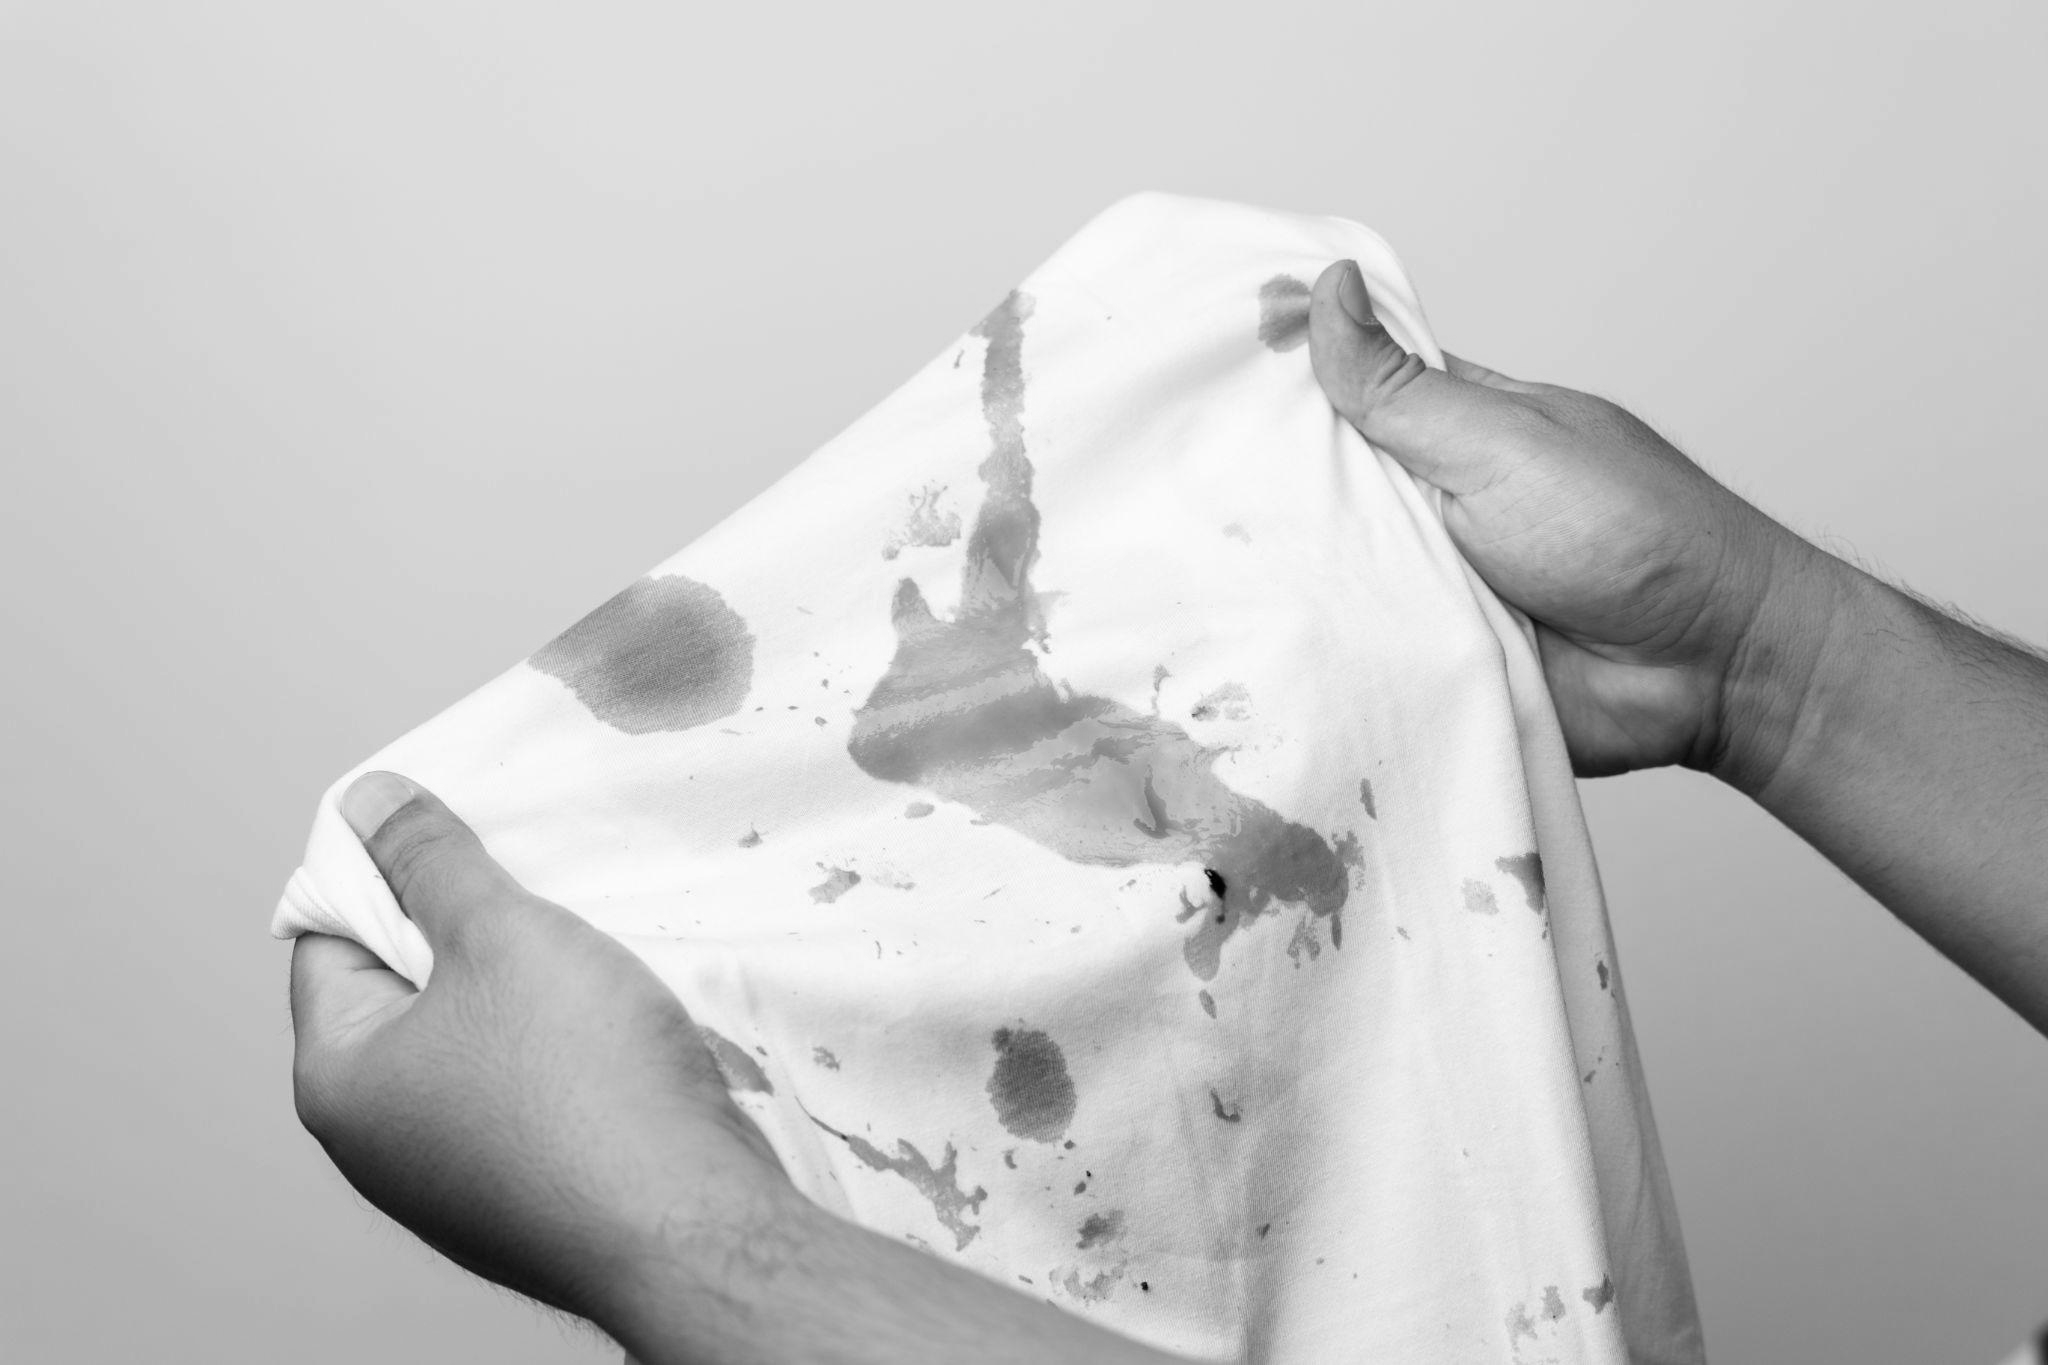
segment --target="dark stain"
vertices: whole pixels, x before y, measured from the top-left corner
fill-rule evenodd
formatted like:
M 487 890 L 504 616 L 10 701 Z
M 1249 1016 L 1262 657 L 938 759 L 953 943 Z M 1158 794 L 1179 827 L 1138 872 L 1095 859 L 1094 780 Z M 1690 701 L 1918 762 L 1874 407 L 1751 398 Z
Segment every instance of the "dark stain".
M 1272 350 L 1282 352 L 1297 348 L 1308 340 L 1310 312 L 1310 285 L 1296 277 L 1280 274 L 1269 278 L 1260 288 L 1258 296 L 1260 315 L 1257 338 Z
M 1121 1210 L 1110 1210 L 1104 1212 L 1091 1214 L 1080 1227 L 1077 1248 L 1088 1249 L 1120 1234 L 1123 1229 L 1124 1216 Z
M 860 874 L 849 869 L 834 867 L 829 869 L 825 880 L 809 890 L 810 897 L 816 903 L 832 903 L 862 881 Z
M 1078 1269 L 1070 1268 L 1061 1276 L 1055 1278 L 1054 1282 L 1066 1290 L 1069 1295 L 1081 1300 L 1093 1302 L 1107 1298 L 1124 1271 L 1122 1265 L 1098 1273 L 1085 1282 L 1080 1279 Z
M 1217 1016 L 1217 1008 L 1212 995 L 1207 989 L 1198 990 L 1198 1002 L 1209 1017 L 1213 1019 Z
M 1015 292 L 975 329 L 988 342 L 980 394 L 992 450 L 977 468 L 986 492 L 964 552 L 959 609 L 950 621 L 936 618 L 913 579 L 900 580 L 891 609 L 897 644 L 891 663 L 856 713 L 847 751 L 859 767 L 877 779 L 921 786 L 1006 826 L 1077 863 L 1114 866 L 1197 862 L 1218 872 L 1230 887 L 1221 913 L 1206 917 L 1183 946 L 1187 965 L 1202 981 L 1215 978 L 1224 941 L 1277 902 L 1304 905 L 1318 915 L 1335 915 L 1350 891 L 1346 861 L 1328 839 L 1230 788 L 1211 771 L 1226 751 L 1198 744 L 1176 723 L 1058 685 L 1042 671 L 1031 643 L 1045 644 L 1044 610 L 1029 577 L 1038 546 L 1039 514 L 1030 497 L 1033 471 L 1025 449 L 1023 338 L 1032 300 Z
M 1196 702 L 1190 712 L 1191 719 L 1205 722 L 1219 717 L 1229 720 L 1241 721 L 1249 718 L 1251 711 L 1250 693 L 1241 683 L 1228 682 L 1211 691 Z
M 1615 1290 L 1610 1276 L 1604 1276 L 1599 1285 L 1583 1290 L 1581 1296 L 1593 1309 L 1596 1316 L 1608 1305 L 1614 1301 Z
M 1226 1108 L 1217 1090 L 1212 1088 L 1210 1092 L 1214 1114 L 1220 1120 L 1230 1123 L 1241 1122 L 1241 1106 L 1234 1102 Z
M 1087 1182 L 1084 1180 L 1075 1184 L 1072 1193 L 1075 1195 L 1079 1195 L 1085 1192 L 1087 1187 Z
M 813 1048 L 813 1059 L 814 1063 L 827 1069 L 836 1071 L 841 1069 L 841 1065 L 836 1056 L 830 1049 L 820 1045 Z
M 1298 971 L 1304 953 L 1311 962 L 1320 956 L 1321 945 L 1315 931 L 1313 916 L 1304 916 L 1297 924 L 1286 949 L 1287 954 Z
M 1464 899 L 1467 910 L 1474 913 L 1490 915 L 1496 914 L 1499 908 L 1494 892 L 1486 883 L 1475 879 L 1467 879 L 1463 884 Z
M 1495 866 L 1521 883 L 1528 907 L 1539 914 L 1545 909 L 1545 883 L 1540 854 L 1534 851 L 1497 859 Z
M 904 811 L 904 818 L 911 819 L 920 819 L 928 816 L 934 812 L 935 808 L 932 803 L 921 801 L 916 801 L 907 805 Z
M 991 1038 L 998 1057 L 986 1088 L 998 1118 L 1006 1130 L 1017 1136 L 1048 1143 L 1061 1139 L 1076 1113 L 1076 1092 L 1061 1051 L 1046 1032 L 1005 1027 L 996 1029 Z
M 1006 1149 L 1003 1154 L 1005 1166 L 1010 1169 L 1016 1169 L 1017 1165 L 1014 1154 L 1014 1149 Z
M 1359 790 L 1359 800 L 1368 817 L 1376 820 L 1377 816 L 1374 795 L 1372 785 L 1369 779 L 1361 779 Z
M 1203 868 L 1204 876 L 1210 891 L 1219 901 L 1223 899 L 1227 892 L 1227 884 L 1222 876 L 1214 868 Z
M 1603 959 L 1596 959 L 1596 971 L 1600 987 L 1605 990 L 1609 987 L 1609 969 Z
M 621 591 L 530 657 L 530 665 L 563 681 L 595 718 L 627 734 L 686 730 L 732 714 L 741 707 L 752 681 L 754 638 L 741 618 L 714 589 L 683 576 L 645 577 Z
M 1535 1323 L 1529 1314 L 1525 1303 L 1518 1303 L 1507 1313 L 1505 1321 L 1509 1335 L 1511 1347 L 1516 1339 L 1523 1334 L 1529 1336 L 1532 1340 L 1536 1339 Z
M 1545 1288 L 1541 1315 L 1544 1319 L 1553 1321 L 1564 1317 L 1566 1310 L 1557 1286 L 1552 1285 Z
M 759 1064 L 745 1050 L 707 1026 L 698 1024 L 698 1032 L 730 1090 L 774 1094 L 773 1086 Z
M 1268 1234 L 1272 1225 L 1270 1222 L 1259 1226 L 1256 1231 L 1257 1235 L 1260 1239 L 1264 1239 Z
M 762 841 L 762 837 L 758 830 L 750 828 L 749 832 L 738 840 L 739 846 L 751 848 L 760 845 Z
M 943 1160 L 936 1168 L 910 1141 L 898 1139 L 898 1156 L 891 1157 L 860 1137 L 840 1131 L 811 1115 L 813 1123 L 845 1142 L 855 1157 L 874 1170 L 895 1173 L 913 1185 L 932 1203 L 936 1217 L 955 1236 L 956 1250 L 963 1250 L 978 1234 L 980 1226 L 966 1222 L 966 1214 L 977 1213 L 988 1192 L 978 1185 L 970 1194 L 958 1186 L 957 1153 L 951 1142 L 945 1145 Z

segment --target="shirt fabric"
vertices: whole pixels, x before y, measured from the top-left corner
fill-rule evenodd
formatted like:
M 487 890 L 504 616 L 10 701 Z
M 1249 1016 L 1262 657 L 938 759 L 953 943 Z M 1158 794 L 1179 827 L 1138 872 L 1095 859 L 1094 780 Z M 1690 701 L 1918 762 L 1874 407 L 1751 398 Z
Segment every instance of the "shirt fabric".
M 341 790 L 368 767 L 404 772 L 438 792 L 521 882 L 622 940 L 674 988 L 799 1189 L 825 1208 L 1157 1346 L 1210 1361 L 1700 1361 L 1697 1313 L 1587 834 L 1528 622 L 1487 590 L 1446 536 L 1439 499 L 1340 420 L 1315 382 L 1306 345 L 1309 283 L 1334 258 L 1358 260 L 1380 319 L 1409 351 L 1442 364 L 1412 287 L 1386 243 L 1355 223 L 1145 194 L 1103 213 L 902 388 L 731 517 L 476 692 L 343 775 L 323 797 L 273 931 L 343 933 L 422 984 L 432 957 L 336 809 Z

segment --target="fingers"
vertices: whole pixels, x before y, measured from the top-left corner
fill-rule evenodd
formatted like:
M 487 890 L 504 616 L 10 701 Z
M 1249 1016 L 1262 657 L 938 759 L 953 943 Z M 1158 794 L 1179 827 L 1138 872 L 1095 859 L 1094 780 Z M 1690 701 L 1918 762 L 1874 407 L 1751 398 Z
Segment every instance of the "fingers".
M 1498 436 L 1515 419 L 1517 400 L 1504 386 L 1513 382 L 1461 361 L 1470 378 L 1429 369 L 1420 358 L 1407 353 L 1376 320 L 1362 275 L 1355 264 L 1344 260 L 1325 270 L 1312 291 L 1310 332 L 1313 369 L 1333 405 L 1366 439 L 1419 477 L 1452 493 L 1468 492 L 1493 480 L 1501 447 Z
M 417 994 L 408 981 L 386 968 L 373 953 L 350 940 L 323 934 L 303 934 L 294 943 L 291 964 L 290 1001 L 294 1040 L 293 1070 L 295 1099 L 302 1121 L 316 1133 L 339 1076 L 347 1075 L 345 1060 L 351 1042 L 363 1036 L 365 1028 L 405 1007 Z
M 479 928 L 496 924 L 529 900 L 523 888 L 492 858 L 469 827 L 431 793 L 394 773 L 368 772 L 356 780 L 340 798 L 340 812 L 359 837 L 408 917 L 418 926 L 439 960 L 459 958 Z
M 290 976 L 290 998 L 295 1032 L 301 1036 L 325 1036 L 346 1030 L 368 1017 L 416 994 L 409 982 L 385 966 L 375 954 L 354 941 L 326 934 L 307 933 L 294 940 Z

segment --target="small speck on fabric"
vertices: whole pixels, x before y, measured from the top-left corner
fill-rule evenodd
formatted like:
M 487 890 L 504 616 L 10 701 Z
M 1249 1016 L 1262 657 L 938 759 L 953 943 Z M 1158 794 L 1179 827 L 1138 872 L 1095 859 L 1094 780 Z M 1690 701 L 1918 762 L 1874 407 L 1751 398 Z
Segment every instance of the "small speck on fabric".
M 834 867 L 826 870 L 827 874 L 825 880 L 808 891 L 813 902 L 828 904 L 835 902 L 848 891 L 859 884 L 862 879 L 860 874 L 849 869 Z

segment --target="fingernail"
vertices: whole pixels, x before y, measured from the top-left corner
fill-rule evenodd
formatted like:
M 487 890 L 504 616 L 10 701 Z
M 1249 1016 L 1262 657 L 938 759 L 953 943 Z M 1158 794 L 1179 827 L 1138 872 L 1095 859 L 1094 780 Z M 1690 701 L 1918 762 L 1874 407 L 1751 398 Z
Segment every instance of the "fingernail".
M 346 789 L 339 802 L 340 811 L 351 829 L 362 839 L 368 840 L 393 813 L 413 799 L 418 793 L 406 779 L 390 772 L 372 771 L 359 777 Z
M 1361 327 L 1378 328 L 1380 324 L 1375 314 L 1360 270 L 1355 262 L 1348 262 L 1338 288 L 1338 299 L 1346 314 Z

